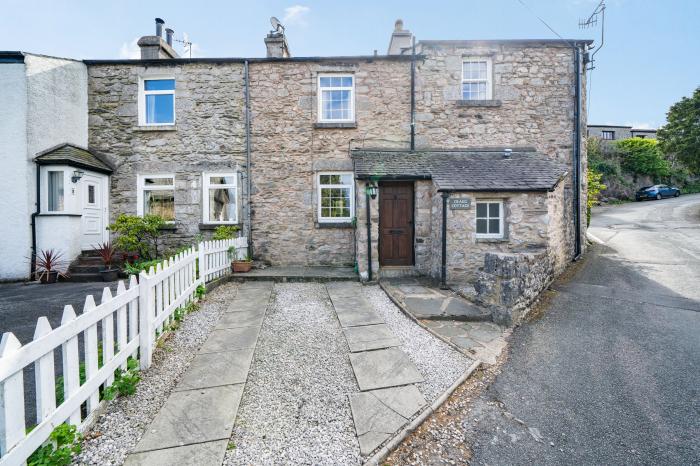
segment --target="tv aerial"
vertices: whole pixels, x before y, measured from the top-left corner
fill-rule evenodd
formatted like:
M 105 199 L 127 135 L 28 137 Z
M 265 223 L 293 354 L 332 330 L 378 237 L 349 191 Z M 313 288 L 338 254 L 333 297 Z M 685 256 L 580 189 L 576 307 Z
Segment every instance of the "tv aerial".
M 591 69 L 594 69 L 593 61 L 594 63 L 594 57 L 603 46 L 604 44 L 605 22 L 605 8 L 606 10 L 605 0 L 601 0 L 589 17 L 585 20 L 579 20 L 579 29 L 586 29 L 594 27 L 598 24 L 598 19 L 600 16 L 601 22 L 601 38 L 600 45 L 597 46 L 590 58 Z
M 279 19 L 273 16 L 269 19 L 273 29 L 270 33 L 284 33 L 285 29 L 285 28 L 282 24 Z

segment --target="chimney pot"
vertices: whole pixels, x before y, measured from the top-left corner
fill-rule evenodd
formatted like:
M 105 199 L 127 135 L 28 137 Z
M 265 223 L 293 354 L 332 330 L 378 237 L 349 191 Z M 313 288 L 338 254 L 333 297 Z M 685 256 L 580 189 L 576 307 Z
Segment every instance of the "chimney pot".
M 395 23 L 395 31 L 402 31 L 403 29 L 403 20 L 401 19 L 397 19 Z
M 397 19 L 395 23 L 395 28 L 391 36 L 387 54 L 390 55 L 402 55 L 411 48 L 413 37 L 411 31 L 403 29 L 403 20 Z
M 172 47 L 173 43 L 173 38 L 174 30 L 171 29 L 171 28 L 167 28 L 165 29 L 166 35 L 166 41 L 168 45 Z
M 162 37 L 162 32 L 163 24 L 165 24 L 165 22 L 163 19 L 159 18 L 155 18 L 156 30 L 156 36 L 161 37 Z

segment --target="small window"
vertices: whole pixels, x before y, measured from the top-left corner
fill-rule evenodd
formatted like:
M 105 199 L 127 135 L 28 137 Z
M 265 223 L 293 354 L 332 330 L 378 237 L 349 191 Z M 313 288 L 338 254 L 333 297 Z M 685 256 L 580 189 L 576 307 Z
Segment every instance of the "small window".
M 476 238 L 503 238 L 503 205 L 502 201 L 485 201 L 476 203 Z
M 353 175 L 349 172 L 340 172 L 336 173 L 318 173 L 318 217 L 319 223 L 339 223 L 352 221 L 354 213 Z
M 489 57 L 471 57 L 464 60 L 462 64 L 462 100 L 488 100 L 492 99 L 492 71 L 491 67 L 492 63 Z
M 48 171 L 48 210 L 51 212 L 59 212 L 64 210 L 64 171 Z
M 319 122 L 354 122 L 355 118 L 354 111 L 354 77 L 351 75 L 328 75 L 324 76 L 319 76 L 318 87 Z
M 88 198 L 88 204 L 92 205 L 96 204 L 95 191 L 95 185 L 91 184 L 88 184 L 87 188 Z
M 141 92 L 142 97 L 140 121 L 140 125 L 171 125 L 175 123 L 175 110 L 174 106 L 175 88 L 175 79 L 144 79 Z
M 139 177 L 139 184 L 138 188 L 139 194 L 139 201 L 137 211 L 139 215 L 148 215 L 146 214 L 158 215 L 166 221 L 174 221 L 175 217 L 174 206 L 175 206 L 174 175 L 145 175 Z
M 216 173 L 218 174 L 205 173 L 203 176 L 203 222 L 215 224 L 233 224 L 238 222 L 237 195 L 237 174 L 233 173 Z
M 643 138 L 646 138 L 646 135 L 642 134 L 638 134 L 634 137 L 645 139 Z
M 603 131 L 602 132 L 602 139 L 607 140 L 614 140 L 615 138 L 615 131 L 605 130 Z

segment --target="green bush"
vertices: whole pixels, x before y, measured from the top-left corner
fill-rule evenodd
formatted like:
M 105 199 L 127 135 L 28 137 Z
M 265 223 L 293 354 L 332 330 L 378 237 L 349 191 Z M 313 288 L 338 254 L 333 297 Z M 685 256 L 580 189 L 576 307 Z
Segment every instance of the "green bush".
M 136 384 L 140 381 L 138 361 L 132 358 L 128 358 L 127 363 L 127 370 L 125 371 L 120 368 L 117 369 L 114 374 L 114 380 L 111 386 L 107 387 L 104 391 L 104 398 L 107 400 L 111 400 L 118 396 L 128 396 L 133 395 L 136 391 Z
M 670 167 L 668 162 L 664 157 L 658 146 L 658 142 L 654 139 L 636 138 L 630 138 L 622 140 L 616 142 L 615 145 L 620 154 L 622 161 L 622 167 L 628 171 L 636 175 L 647 175 L 652 177 L 657 180 L 662 177 L 667 177 L 670 173 Z
M 159 256 L 159 252 L 161 229 L 166 223 L 161 217 L 154 215 L 136 216 L 123 214 L 118 216 L 114 224 L 108 226 L 109 230 L 117 234 L 117 238 L 115 243 L 118 248 L 124 251 L 138 253 L 140 257 L 147 260 L 151 260 Z
M 71 464 L 73 456 L 81 453 L 81 446 L 82 436 L 77 431 L 76 426 L 63 423 L 56 427 L 49 436 L 49 442 L 36 450 L 32 454 L 27 461 L 28 466 L 67 466 Z
M 148 272 L 151 267 L 156 268 L 158 264 L 164 263 L 164 259 L 155 259 L 153 260 L 139 260 L 134 262 L 130 264 L 128 263 L 124 264 L 124 268 L 127 274 L 132 275 L 138 275 L 142 271 Z
M 219 225 L 214 231 L 212 238 L 214 240 L 221 240 L 232 239 L 236 237 L 236 232 L 240 231 L 240 227 L 236 225 Z
M 587 204 L 587 226 L 590 225 L 592 207 L 597 204 L 599 195 L 602 190 L 606 189 L 606 185 L 602 183 L 602 174 L 589 167 L 587 174 L 588 191 Z
M 667 115 L 667 124 L 658 130 L 659 145 L 666 154 L 671 154 L 691 173 L 700 176 L 700 86 L 693 91 L 692 97 L 684 97 L 678 102 L 671 106 Z

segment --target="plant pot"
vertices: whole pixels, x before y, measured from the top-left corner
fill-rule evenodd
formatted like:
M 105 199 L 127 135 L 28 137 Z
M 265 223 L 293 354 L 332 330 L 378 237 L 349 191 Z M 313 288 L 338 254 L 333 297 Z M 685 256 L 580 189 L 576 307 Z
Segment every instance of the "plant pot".
M 50 271 L 46 272 L 43 272 L 40 276 L 40 282 L 43 284 L 51 284 L 56 283 L 57 279 L 58 273 L 57 271 Z
M 102 277 L 103 281 L 108 282 L 117 280 L 119 276 L 119 269 L 115 268 L 111 269 L 108 269 L 102 270 L 99 272 Z
M 252 261 L 232 261 L 231 264 L 231 268 L 233 273 L 242 273 L 249 272 L 251 269 L 253 264 Z

